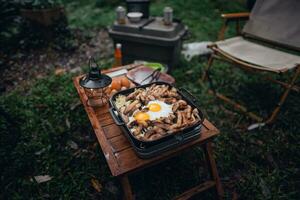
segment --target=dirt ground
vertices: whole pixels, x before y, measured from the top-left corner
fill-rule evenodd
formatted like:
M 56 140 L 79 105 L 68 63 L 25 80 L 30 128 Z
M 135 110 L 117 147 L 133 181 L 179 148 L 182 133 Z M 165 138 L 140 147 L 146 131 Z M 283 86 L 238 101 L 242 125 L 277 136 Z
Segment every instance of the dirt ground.
M 42 78 L 52 73 L 76 72 L 80 72 L 83 66 L 87 65 L 88 58 L 92 56 L 97 60 L 101 59 L 105 60 L 112 59 L 113 49 L 113 44 L 109 37 L 108 32 L 104 29 L 99 29 L 89 30 L 88 34 L 83 31 L 84 30 L 73 30 L 75 48 L 71 51 L 66 51 L 56 50 L 52 48 L 33 49 L 33 50 L 17 52 L 13 58 L 8 58 L 7 64 L 0 69 L 0 77 L 1 93 L 11 91 L 19 85 L 29 84 L 34 80 Z

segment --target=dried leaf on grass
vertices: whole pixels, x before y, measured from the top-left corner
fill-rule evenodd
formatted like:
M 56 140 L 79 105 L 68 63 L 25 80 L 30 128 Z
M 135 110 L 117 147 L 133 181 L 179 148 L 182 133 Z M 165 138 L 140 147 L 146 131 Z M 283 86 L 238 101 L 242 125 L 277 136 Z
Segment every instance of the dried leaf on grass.
M 93 178 L 91 180 L 92 187 L 98 192 L 101 192 L 102 190 L 102 185 L 101 184 L 97 179 Z
M 266 156 L 267 161 L 274 167 L 277 167 L 277 164 L 274 159 L 272 155 L 273 154 L 268 153 Z
M 71 68 L 70 73 L 81 73 L 82 71 L 82 69 L 80 67 L 76 67 L 72 69 Z
M 96 149 L 98 146 L 98 142 L 94 142 L 91 147 L 92 150 L 96 150 Z
M 117 195 L 119 192 L 118 186 L 117 188 L 114 183 L 111 181 L 106 184 L 105 185 L 105 189 L 106 189 L 111 193 L 115 195 Z
M 73 149 L 76 150 L 78 149 L 78 144 L 71 140 L 70 139 L 67 143 L 68 146 Z
M 238 200 L 239 198 L 239 196 L 236 191 L 233 191 L 232 198 L 232 200 Z
M 35 151 L 35 155 L 40 155 L 46 151 L 47 149 L 46 148 L 42 148 L 42 149 L 36 152 Z
M 66 125 L 70 130 L 71 126 L 71 125 L 69 120 L 67 116 L 65 120 Z
M 74 103 L 70 105 L 70 109 L 71 111 L 75 109 L 76 108 L 81 105 L 81 101 L 79 100 Z
M 263 194 L 265 198 L 269 199 L 271 197 L 271 193 L 267 185 L 263 179 L 261 177 L 260 182 L 260 184 L 259 185 L 262 191 L 262 195 Z
M 53 178 L 52 177 L 48 175 L 40 175 L 38 176 L 34 176 L 34 178 L 37 183 L 41 183 L 49 181 Z
M 61 68 L 57 68 L 56 70 L 55 68 L 54 74 L 58 76 L 61 75 L 62 75 L 67 71 L 65 69 Z

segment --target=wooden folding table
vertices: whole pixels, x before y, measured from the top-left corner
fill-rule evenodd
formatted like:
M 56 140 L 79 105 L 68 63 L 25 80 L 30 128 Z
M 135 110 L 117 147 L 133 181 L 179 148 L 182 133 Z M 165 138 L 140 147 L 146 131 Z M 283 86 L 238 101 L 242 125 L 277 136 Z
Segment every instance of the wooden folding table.
M 212 143 L 212 139 L 219 134 L 218 129 L 211 124 L 208 120 L 204 120 L 204 121 L 200 137 L 177 148 L 173 149 L 153 158 L 147 159 L 142 159 L 137 156 L 123 132 L 115 123 L 108 110 L 108 105 L 103 107 L 95 108 L 91 107 L 86 104 L 87 98 L 83 89 L 79 84 L 79 80 L 81 76 L 73 77 L 73 81 L 91 123 L 108 165 L 113 176 L 116 176 L 120 181 L 123 188 L 124 195 L 124 199 L 129 200 L 134 199 L 134 198 L 128 177 L 128 175 L 142 169 L 159 163 L 179 154 L 184 150 L 191 148 L 199 144 L 203 149 L 205 153 L 205 157 L 209 171 L 211 176 L 211 180 L 208 180 L 201 184 L 192 188 L 178 196 L 174 199 L 190 199 L 193 195 L 211 188 L 215 188 L 219 199 L 222 199 L 223 195 L 223 191 L 216 165 L 215 160 L 213 157 Z M 109 72 L 117 69 L 105 71 Z

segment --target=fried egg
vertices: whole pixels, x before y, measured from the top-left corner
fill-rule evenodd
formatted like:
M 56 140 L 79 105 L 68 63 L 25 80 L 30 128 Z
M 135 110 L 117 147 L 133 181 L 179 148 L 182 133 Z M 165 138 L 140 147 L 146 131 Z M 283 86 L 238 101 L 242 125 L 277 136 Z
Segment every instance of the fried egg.
M 146 113 L 150 115 L 150 120 L 155 120 L 164 117 L 168 117 L 172 112 L 172 105 L 169 105 L 162 101 L 156 100 L 152 101 L 150 101 L 145 107 L 149 109 L 150 110 Z
M 156 120 L 160 118 L 167 117 L 172 113 L 172 105 L 169 105 L 162 101 L 157 100 L 151 101 L 150 101 L 146 106 L 142 107 L 142 110 L 145 108 L 149 111 L 142 112 L 144 111 L 136 111 L 137 112 L 133 113 L 133 116 L 129 118 L 129 120 L 130 122 L 135 120 L 138 122 L 144 121 L 151 120 L 151 121 Z
M 148 115 L 146 112 L 141 112 L 137 111 L 139 112 L 134 113 L 133 117 L 136 121 L 140 122 L 138 121 L 146 121 L 150 119 L 149 113 Z

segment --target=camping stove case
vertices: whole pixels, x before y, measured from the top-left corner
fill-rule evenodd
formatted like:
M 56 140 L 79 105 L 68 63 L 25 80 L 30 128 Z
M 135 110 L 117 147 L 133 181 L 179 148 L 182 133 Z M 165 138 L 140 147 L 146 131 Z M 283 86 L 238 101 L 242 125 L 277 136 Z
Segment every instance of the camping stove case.
M 168 65 L 169 70 L 178 64 L 183 40 L 186 39 L 188 28 L 178 20 L 174 20 L 172 24 L 168 26 L 164 25 L 163 18 L 159 17 L 151 17 L 148 19 L 143 19 L 137 23 L 132 23 L 127 19 L 125 24 L 118 24 L 116 21 L 109 29 L 109 35 L 113 40 L 115 45 L 117 43 L 122 43 L 122 60 L 123 64 L 128 64 L 132 63 L 136 60 L 141 60 L 153 62 L 159 62 Z

